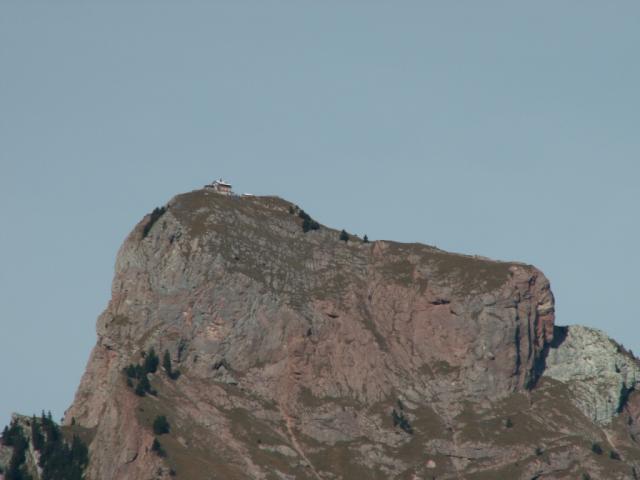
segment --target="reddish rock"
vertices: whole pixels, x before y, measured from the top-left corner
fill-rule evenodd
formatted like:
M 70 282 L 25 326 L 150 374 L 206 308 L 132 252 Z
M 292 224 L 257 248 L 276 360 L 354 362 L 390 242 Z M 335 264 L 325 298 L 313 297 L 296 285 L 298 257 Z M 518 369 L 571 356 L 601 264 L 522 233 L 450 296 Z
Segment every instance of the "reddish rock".
M 98 339 L 74 401 L 65 418 L 93 431 L 89 479 L 169 478 L 172 468 L 179 478 L 281 479 L 422 478 L 463 478 L 480 472 L 504 472 L 483 478 L 523 478 L 535 471 L 565 471 L 570 477 L 579 471 L 569 457 L 589 463 L 589 436 L 599 433 L 577 409 L 547 399 L 563 396 L 561 384 L 538 382 L 554 329 L 554 300 L 546 277 L 533 266 L 448 253 L 425 245 L 379 241 L 364 244 L 354 236 L 348 242 L 338 240 L 339 232 L 324 227 L 305 233 L 291 204 L 274 197 L 229 197 L 202 190 L 175 197 L 144 236 L 150 217 L 141 220 L 118 252 L 111 302 L 98 321 Z M 123 369 L 153 347 L 158 353 L 168 350 L 180 377 L 173 381 L 161 369 L 149 379 L 158 396 L 137 397 L 127 384 Z M 169 417 L 172 432 L 160 439 L 169 456 L 162 458 L 150 451 L 152 418 L 160 413 Z M 536 441 L 551 446 L 546 458 L 535 457 Z M 575 428 L 581 429 L 571 442 L 557 431 Z M 504 427 L 506 414 L 514 418 L 512 427 Z M 565 478 L 549 472 L 544 478 Z

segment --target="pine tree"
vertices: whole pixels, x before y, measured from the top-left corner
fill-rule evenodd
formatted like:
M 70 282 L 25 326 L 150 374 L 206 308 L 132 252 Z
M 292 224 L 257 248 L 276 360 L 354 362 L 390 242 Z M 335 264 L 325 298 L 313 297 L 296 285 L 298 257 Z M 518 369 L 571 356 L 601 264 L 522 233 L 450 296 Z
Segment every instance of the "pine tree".
M 75 462 L 82 467 L 87 467 L 89 459 L 88 456 L 88 448 L 77 435 L 74 435 L 72 440 L 71 451 L 72 457 Z
M 303 226 L 303 232 L 307 232 L 313 230 L 318 230 L 321 226 L 314 220 L 303 210 L 299 210 L 298 215 L 303 221 L 302 228 Z
M 162 415 L 156 417 L 153 423 L 153 430 L 156 435 L 168 434 L 170 430 L 170 426 L 166 416 Z
M 26 451 L 28 448 L 28 441 L 24 436 L 21 427 L 16 424 L 14 429 L 13 425 L 9 434 L 12 439 L 13 450 L 10 462 L 6 474 L 6 480 L 32 480 L 31 476 L 27 474 L 24 466 L 26 459 Z M 11 431 L 16 432 L 13 435 Z
M 31 428 L 31 432 L 33 447 L 36 450 L 42 450 L 44 446 L 45 442 L 44 436 L 42 434 L 40 426 L 37 421 L 34 414 L 32 418 Z
M 180 372 L 176 370 L 175 371 L 173 370 L 170 355 L 168 350 L 165 350 L 163 357 L 163 367 L 166 372 L 168 377 L 173 380 L 175 380 L 180 376 Z
M 135 394 L 139 396 L 144 397 L 146 393 L 151 391 L 151 387 L 148 379 L 146 375 L 144 375 L 138 382 L 135 389 Z
M 131 364 L 129 364 L 124 370 L 127 377 L 132 378 L 137 378 L 137 372 L 138 374 L 136 367 L 138 366 Z
M 157 221 L 166 211 L 166 207 L 158 207 L 154 208 L 146 225 L 144 225 L 142 238 L 146 238 L 150 231 L 153 226 Z
M 349 238 L 349 236 L 347 232 L 343 229 L 340 234 L 340 235 L 339 239 L 342 241 L 348 242 Z
M 365 234 L 363 239 L 363 243 L 369 243 L 369 240 L 367 235 Z
M 158 440 L 154 438 L 151 449 L 153 451 L 159 456 L 161 457 L 165 457 L 166 456 L 166 452 L 165 451 Z
M 392 411 L 392 418 L 394 427 L 398 426 L 408 434 L 413 434 L 413 430 L 408 420 L 405 416 L 401 409 L 399 414 L 394 408 Z
M 16 422 L 12 422 L 9 427 L 10 428 L 5 427 L 3 431 L 2 441 L 3 445 L 8 446 L 15 446 L 23 436 L 23 431 L 21 426 Z
M 145 373 L 155 373 L 159 364 L 159 359 L 155 352 L 153 346 L 145 357 L 144 365 L 144 369 Z

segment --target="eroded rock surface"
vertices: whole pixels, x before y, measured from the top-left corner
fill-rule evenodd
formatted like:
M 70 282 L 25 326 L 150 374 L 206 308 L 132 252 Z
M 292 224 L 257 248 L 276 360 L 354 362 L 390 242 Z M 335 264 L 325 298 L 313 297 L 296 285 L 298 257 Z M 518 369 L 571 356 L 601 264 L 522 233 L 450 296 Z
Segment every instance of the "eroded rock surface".
M 324 227 L 304 233 L 296 206 L 275 197 L 229 197 L 201 190 L 174 197 L 159 218 L 145 217 L 129 235 L 118 254 L 111 301 L 98 321 L 98 340 L 67 418 L 92 432 L 90 479 L 184 478 L 189 479 L 345 479 L 575 478 L 589 471 L 593 478 L 630 478 L 639 453 L 627 425 L 618 426 L 616 439 L 584 415 L 568 398 L 574 394 L 568 381 L 540 376 L 545 358 L 554 360 L 560 353 L 547 351 L 554 335 L 554 300 L 546 277 L 533 266 L 448 253 L 425 245 L 378 241 L 367 244 L 356 238 L 341 242 L 337 231 Z M 158 352 L 168 351 L 180 378 L 172 379 L 161 368 L 149 378 L 156 395 L 136 396 L 122 371 L 128 364 L 139 363 L 152 346 Z M 151 425 L 156 415 L 167 415 L 172 431 L 159 439 L 168 456 L 160 457 L 151 448 L 154 438 Z M 596 441 L 621 451 L 621 461 L 592 454 L 591 445 Z
M 583 326 L 576 325 L 558 329 L 557 345 L 550 348 L 546 363 L 545 376 L 566 383 L 573 395 L 573 400 L 583 413 L 597 423 L 604 425 L 609 424 L 622 409 L 630 394 L 640 382 L 640 362 L 601 331 Z

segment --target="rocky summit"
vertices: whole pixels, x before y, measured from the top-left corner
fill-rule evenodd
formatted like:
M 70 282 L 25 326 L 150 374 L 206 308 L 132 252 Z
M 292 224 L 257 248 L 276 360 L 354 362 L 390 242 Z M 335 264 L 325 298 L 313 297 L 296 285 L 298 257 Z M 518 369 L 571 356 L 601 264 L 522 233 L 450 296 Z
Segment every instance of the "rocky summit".
M 530 265 L 449 253 L 428 245 L 366 240 L 318 224 L 302 209 L 277 197 L 234 196 L 206 189 L 179 195 L 141 220 L 118 251 L 111 301 L 97 323 L 98 338 L 72 406 L 66 412 L 63 431 L 76 432 L 88 444 L 89 458 L 85 479 L 285 480 L 418 479 L 640 479 L 640 364 L 632 354 L 600 332 L 580 326 L 556 327 L 553 295 L 545 274 Z

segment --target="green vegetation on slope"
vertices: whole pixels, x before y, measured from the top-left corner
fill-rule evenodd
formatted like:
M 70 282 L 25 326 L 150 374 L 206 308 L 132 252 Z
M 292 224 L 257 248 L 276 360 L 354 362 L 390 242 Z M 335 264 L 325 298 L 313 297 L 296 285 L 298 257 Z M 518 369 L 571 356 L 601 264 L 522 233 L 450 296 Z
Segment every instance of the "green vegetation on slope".
M 155 418 L 153 424 L 153 428 L 154 434 L 159 435 L 166 434 L 170 432 L 170 426 L 168 421 L 165 415 L 160 415 Z
M 304 210 L 300 209 L 298 211 L 298 216 L 303 220 L 302 227 L 305 233 L 312 230 L 318 230 L 320 227 L 319 223 L 313 219 Z
M 143 397 L 147 394 L 156 395 L 156 393 L 151 386 L 147 374 L 151 373 L 142 365 L 131 364 L 124 368 L 124 372 L 127 378 L 127 385 L 132 388 L 133 388 L 136 395 Z M 134 380 L 137 380 L 137 382 L 134 387 Z
M 150 232 L 152 227 L 157 221 L 166 211 L 166 207 L 156 207 L 152 212 L 149 220 L 143 229 L 143 233 L 142 238 L 146 238 Z
M 158 393 L 152 388 L 147 375 L 151 373 L 156 373 L 159 365 L 159 359 L 153 347 L 147 352 L 142 351 L 143 360 L 142 365 L 133 363 L 124 368 L 124 373 L 127 378 L 127 385 L 132 388 L 136 394 L 141 397 L 150 394 L 155 396 Z M 170 379 L 175 380 L 179 377 L 180 372 L 172 369 L 171 359 L 168 351 L 165 351 L 163 361 L 163 367 L 167 375 Z M 138 382 L 134 386 L 134 380 Z
M 82 480 L 84 472 L 89 462 L 88 449 L 84 442 L 75 434 L 70 442 L 65 439 L 60 428 L 51 418 L 51 414 L 45 415 L 43 411 L 40 418 L 33 417 L 23 422 L 30 431 L 26 431 L 16 417 L 10 425 L 3 430 L 2 439 L 2 444 L 13 449 L 11 460 L 6 469 L 5 476 L 6 480 L 30 480 L 34 477 L 30 475 L 27 463 L 27 454 L 30 442 L 35 451 L 39 452 L 38 466 L 42 469 L 42 480 Z

